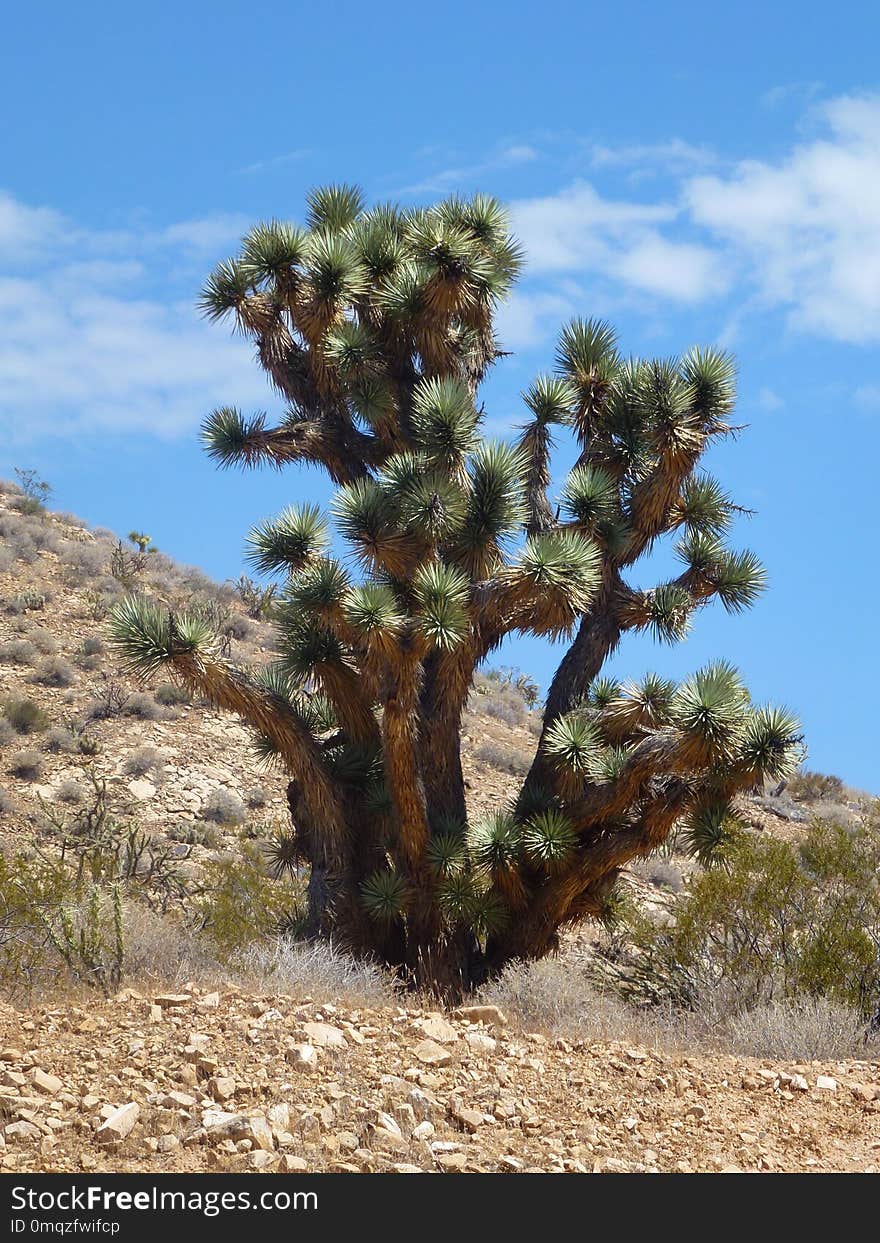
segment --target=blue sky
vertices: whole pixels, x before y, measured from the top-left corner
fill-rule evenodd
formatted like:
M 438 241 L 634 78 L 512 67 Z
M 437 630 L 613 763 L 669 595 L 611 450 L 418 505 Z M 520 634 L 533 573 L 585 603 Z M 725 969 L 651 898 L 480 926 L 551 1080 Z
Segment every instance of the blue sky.
M 198 450 L 201 417 L 219 403 L 273 410 L 275 403 L 242 343 L 199 322 L 192 305 L 202 277 L 255 220 L 298 216 L 307 188 L 331 180 L 357 180 L 371 198 L 424 202 L 451 191 L 490 191 L 509 202 L 530 266 L 499 323 L 512 357 L 501 362 L 485 393 L 492 430 L 505 435 L 521 416 L 520 390 L 551 361 L 556 330 L 572 314 L 609 317 L 630 353 L 673 354 L 696 342 L 724 344 L 739 358 L 741 439 L 715 449 L 710 465 L 754 516 L 737 534 L 767 562 L 772 589 L 745 619 L 706 611 L 688 642 L 673 650 L 631 640 L 615 660 L 619 674 L 654 668 L 678 676 L 719 654 L 740 664 L 757 698 L 787 702 L 805 721 L 811 765 L 880 791 L 874 748 L 877 692 L 876 464 L 880 447 L 880 11 L 865 3 L 837 3 L 831 23 L 803 4 L 522 4 L 239 4 L 63 5 L 51 2 L 5 12 L 0 80 L 0 477 L 33 466 L 55 485 L 55 505 L 116 529 L 146 528 L 164 550 L 221 578 L 240 573 L 245 529 L 292 500 L 328 495 L 320 476 L 304 471 L 246 476 L 217 473 Z M 517 641 L 503 656 L 548 684 L 558 655 L 544 643 Z

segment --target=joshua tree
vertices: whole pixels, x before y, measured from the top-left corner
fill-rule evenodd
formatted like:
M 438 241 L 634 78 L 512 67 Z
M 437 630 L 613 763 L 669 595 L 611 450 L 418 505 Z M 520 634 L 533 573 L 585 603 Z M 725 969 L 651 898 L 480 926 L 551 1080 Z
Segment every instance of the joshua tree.
M 114 636 L 132 668 L 146 674 L 162 665 L 217 706 L 237 713 L 254 729 L 263 757 L 274 757 L 288 772 L 292 833 L 274 848 L 278 859 L 309 861 L 311 926 L 441 987 L 466 988 L 512 959 L 547 954 L 566 925 L 605 912 L 619 872 L 630 858 L 651 854 L 681 824 L 701 855 L 725 839 L 735 792 L 789 772 L 798 759 L 798 724 L 785 710 L 753 706 L 736 670 L 722 661 L 677 685 L 654 675 L 623 685 L 599 675 L 625 633 L 645 630 L 668 642 L 682 638 L 695 612 L 715 599 L 733 613 L 750 605 L 765 583 L 754 554 L 729 550 L 723 538 L 738 508 L 699 463 L 710 442 L 731 432 L 735 366 L 720 352 L 698 348 L 675 360 L 625 360 L 609 325 L 577 320 L 561 331 L 553 374 L 540 376 L 524 395 L 529 414 L 515 445 L 486 441 L 478 386 L 501 353 L 492 318 L 522 262 L 501 205 L 489 198 L 449 199 L 428 210 L 366 209 L 359 191 L 343 185 L 311 193 L 306 228 L 273 221 L 252 229 L 238 258 L 220 265 L 207 280 L 200 306 L 210 320 L 230 319 L 255 345 L 258 359 L 288 410 L 276 424 L 233 408 L 216 409 L 203 425 L 206 450 L 222 467 L 316 463 L 338 487 L 331 509 L 341 542 L 331 547 L 327 524 L 315 505 L 295 505 L 250 532 L 250 557 L 255 570 L 284 579 L 274 612 L 282 658 L 252 675 L 225 662 L 207 622 L 131 598 L 116 608 Z M 537 758 L 515 801 L 486 820 L 468 820 L 460 756 L 461 721 L 476 667 L 513 631 L 572 639 L 549 690 Z M 632 584 L 634 567 L 666 533 L 676 533 L 682 573 L 648 591 Z M 554 429 L 574 435 L 580 454 L 556 501 L 548 496 Z

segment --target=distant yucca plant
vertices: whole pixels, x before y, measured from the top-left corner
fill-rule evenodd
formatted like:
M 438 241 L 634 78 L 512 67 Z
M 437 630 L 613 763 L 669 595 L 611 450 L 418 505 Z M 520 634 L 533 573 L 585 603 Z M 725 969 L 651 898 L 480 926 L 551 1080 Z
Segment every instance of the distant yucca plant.
M 164 669 L 215 706 L 237 713 L 253 727 L 259 757 L 286 769 L 294 836 L 277 842 L 270 862 L 279 871 L 300 857 L 311 865 L 310 926 L 425 983 L 461 992 L 514 958 L 548 953 L 564 925 L 607 913 L 616 878 L 628 860 L 655 852 L 680 820 L 701 858 L 723 841 L 732 798 L 739 789 L 788 775 L 798 758 L 798 724 L 784 711 L 754 708 L 734 669 L 720 662 L 677 685 L 653 675 L 626 685 L 602 677 L 602 666 L 626 633 L 643 631 L 664 642 L 678 642 L 713 598 L 733 613 L 750 605 L 765 583 L 759 562 L 724 542 L 739 508 L 699 463 L 711 444 L 731 431 L 735 364 L 716 349 L 696 349 L 675 360 L 626 360 L 608 324 L 576 319 L 561 333 L 553 374 L 539 377 L 524 395 L 527 418 L 514 445 L 484 439 L 479 385 L 501 353 L 493 318 L 522 265 L 503 207 L 490 197 L 450 198 L 428 209 L 368 208 L 357 188 L 336 185 L 309 195 L 305 227 L 269 220 L 248 233 L 239 256 L 218 266 L 205 285 L 200 308 L 248 337 L 286 410 L 276 420 L 224 406 L 207 416 L 202 437 L 208 454 L 221 466 L 318 464 L 338 487 L 329 510 L 357 573 L 332 556 L 328 518 L 313 504 L 293 505 L 250 532 L 253 571 L 280 581 L 271 603 L 279 660 L 249 676 L 228 661 L 210 618 L 127 598 L 111 614 L 112 634 L 129 667 L 148 676 Z M 547 695 L 539 749 L 511 810 L 469 825 L 460 755 L 461 721 L 478 666 L 516 632 L 571 641 Z M 637 566 L 664 535 L 675 535 L 681 573 L 647 590 L 632 585 Z M 554 436 L 564 430 L 578 442 L 579 456 L 556 501 L 549 496 Z

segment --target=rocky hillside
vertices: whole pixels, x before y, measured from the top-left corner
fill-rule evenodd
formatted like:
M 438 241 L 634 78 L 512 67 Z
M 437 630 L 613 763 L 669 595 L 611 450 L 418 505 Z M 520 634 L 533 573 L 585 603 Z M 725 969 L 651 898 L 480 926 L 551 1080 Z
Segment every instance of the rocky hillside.
M 0 1134 L 0 1170 L 160 1171 L 627 1172 L 877 1171 L 880 1166 L 880 1069 L 875 1062 L 795 1063 L 662 1053 L 647 1047 L 568 1040 L 510 1028 L 506 1014 L 493 1007 L 467 1008 L 449 1015 L 416 1009 L 321 1003 L 302 995 L 244 996 L 238 991 L 189 989 L 140 995 L 129 989 L 105 1004 L 46 1008 L 22 1014 L 0 1009 L 0 1104 L 6 1123 Z

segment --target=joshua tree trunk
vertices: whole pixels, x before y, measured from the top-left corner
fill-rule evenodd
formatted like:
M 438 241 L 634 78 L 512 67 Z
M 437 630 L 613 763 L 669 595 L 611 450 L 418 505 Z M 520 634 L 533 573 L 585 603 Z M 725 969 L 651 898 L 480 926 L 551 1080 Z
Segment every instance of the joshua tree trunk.
M 698 463 L 712 441 L 727 434 L 734 400 L 734 364 L 715 350 L 693 350 L 677 361 L 624 361 L 608 325 L 576 320 L 561 333 L 553 376 L 540 376 L 524 395 L 528 417 L 514 446 L 483 440 L 478 385 L 501 353 L 494 336 L 493 311 L 515 279 L 521 257 L 496 201 L 450 199 L 429 210 L 366 209 L 357 190 L 342 186 L 316 191 L 309 199 L 306 229 L 276 222 L 256 226 L 236 259 L 219 266 L 207 282 L 201 307 L 212 320 L 229 317 L 256 346 L 257 357 L 287 408 L 274 428 L 231 407 L 213 411 L 203 428 L 206 449 L 221 465 L 319 464 L 339 487 L 331 511 L 359 569 L 357 577 L 330 553 L 328 528 L 316 505 L 300 504 L 252 530 L 249 555 L 257 573 L 282 575 L 285 584 L 272 603 L 280 659 L 256 674 L 230 665 L 205 619 L 138 597 L 120 603 L 111 620 L 114 637 L 133 668 L 147 675 L 162 667 L 253 727 L 259 751 L 287 772 L 291 830 L 279 857 L 309 864 L 307 929 L 388 963 L 414 982 L 461 994 L 514 959 L 550 953 L 566 926 L 603 914 L 626 861 L 657 849 L 679 823 L 701 858 L 727 840 L 733 794 L 768 777 L 783 778 L 798 758 L 798 724 L 782 710 L 754 708 L 734 669 L 721 661 L 678 685 L 653 675 L 623 685 L 601 675 L 625 634 L 646 630 L 666 643 L 682 639 L 697 612 L 715 598 L 733 612 L 749 606 L 765 584 L 758 560 L 728 548 L 724 536 L 740 510 Z M 509 634 L 571 639 L 549 690 L 535 762 L 515 800 L 480 820 L 468 814 L 461 760 L 462 719 L 477 671 Z M 661 538 L 674 536 L 683 572 L 648 591 L 633 586 L 627 576 Z M 577 464 L 552 504 L 548 494 L 553 435 L 562 430 L 580 446 Z

